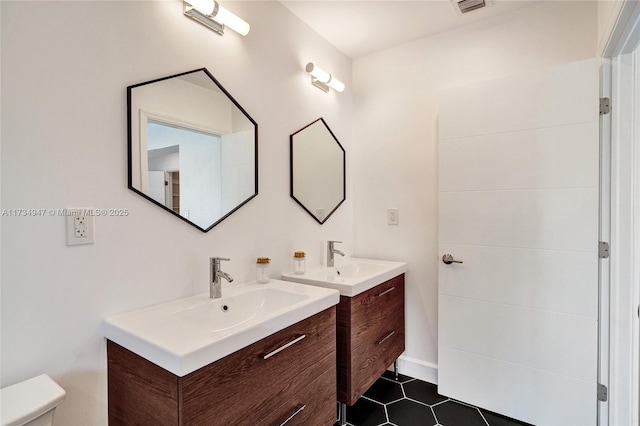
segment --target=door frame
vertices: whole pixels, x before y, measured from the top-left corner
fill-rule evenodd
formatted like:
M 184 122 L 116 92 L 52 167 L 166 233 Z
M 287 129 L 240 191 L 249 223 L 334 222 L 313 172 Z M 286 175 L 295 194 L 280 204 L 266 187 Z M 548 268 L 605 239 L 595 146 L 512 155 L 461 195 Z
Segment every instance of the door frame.
M 607 338 L 601 341 L 601 378 L 606 379 L 609 389 L 609 404 L 601 404 L 600 424 L 640 424 L 640 205 L 640 118 L 640 1 L 625 0 L 621 2 L 602 52 L 601 95 L 611 99 L 611 113 L 603 119 L 601 136 L 603 149 L 602 158 L 603 186 L 609 195 L 609 200 L 603 199 L 603 217 L 610 218 L 610 223 L 602 228 L 601 237 L 610 237 L 610 258 L 607 266 L 602 261 L 601 278 L 607 274 L 610 284 L 606 297 L 610 301 L 606 307 L 610 326 L 600 335 Z

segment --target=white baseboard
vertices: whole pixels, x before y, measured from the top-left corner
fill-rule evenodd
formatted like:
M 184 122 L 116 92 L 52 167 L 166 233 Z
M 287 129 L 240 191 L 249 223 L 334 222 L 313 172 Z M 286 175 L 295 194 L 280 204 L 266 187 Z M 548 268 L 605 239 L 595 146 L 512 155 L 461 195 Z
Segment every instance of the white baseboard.
M 438 384 L 437 378 L 438 376 L 437 372 L 438 368 L 437 364 L 431 363 L 402 355 L 398 358 L 398 369 L 399 373 L 418 379 L 434 384 Z M 391 365 L 391 370 L 394 368 Z

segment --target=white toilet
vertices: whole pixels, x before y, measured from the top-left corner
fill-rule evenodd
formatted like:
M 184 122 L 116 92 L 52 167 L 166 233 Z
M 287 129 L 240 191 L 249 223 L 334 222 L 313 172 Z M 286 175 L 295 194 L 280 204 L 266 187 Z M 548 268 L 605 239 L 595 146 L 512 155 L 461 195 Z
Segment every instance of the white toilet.
M 62 403 L 67 393 L 61 387 L 46 374 L 43 374 L 28 380 L 0 389 L 0 426 L 52 426 L 53 415 L 56 407 Z

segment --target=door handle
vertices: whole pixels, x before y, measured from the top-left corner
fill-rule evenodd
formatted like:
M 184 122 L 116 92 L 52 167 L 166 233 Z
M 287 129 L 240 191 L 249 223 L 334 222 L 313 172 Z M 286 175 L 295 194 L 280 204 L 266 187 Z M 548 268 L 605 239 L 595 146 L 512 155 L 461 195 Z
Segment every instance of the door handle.
M 444 254 L 442 258 L 442 261 L 446 264 L 458 263 L 462 264 L 464 262 L 456 260 L 455 260 L 453 256 L 450 254 Z

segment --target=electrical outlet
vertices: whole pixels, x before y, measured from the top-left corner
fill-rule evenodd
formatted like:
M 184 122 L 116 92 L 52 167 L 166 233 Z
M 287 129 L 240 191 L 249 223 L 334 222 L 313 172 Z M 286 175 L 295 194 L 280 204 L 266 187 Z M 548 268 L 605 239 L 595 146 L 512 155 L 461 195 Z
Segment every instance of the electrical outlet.
M 91 213 L 91 209 L 65 209 L 66 216 L 67 238 L 67 245 L 70 246 L 75 245 L 90 244 L 94 244 L 94 217 Z
M 76 216 L 78 217 L 73 217 L 74 237 L 77 238 L 86 238 L 87 234 L 87 218 L 84 216 Z
M 387 219 L 388 225 L 398 225 L 399 221 L 399 217 L 398 216 L 399 212 L 397 208 L 389 208 L 387 214 Z

